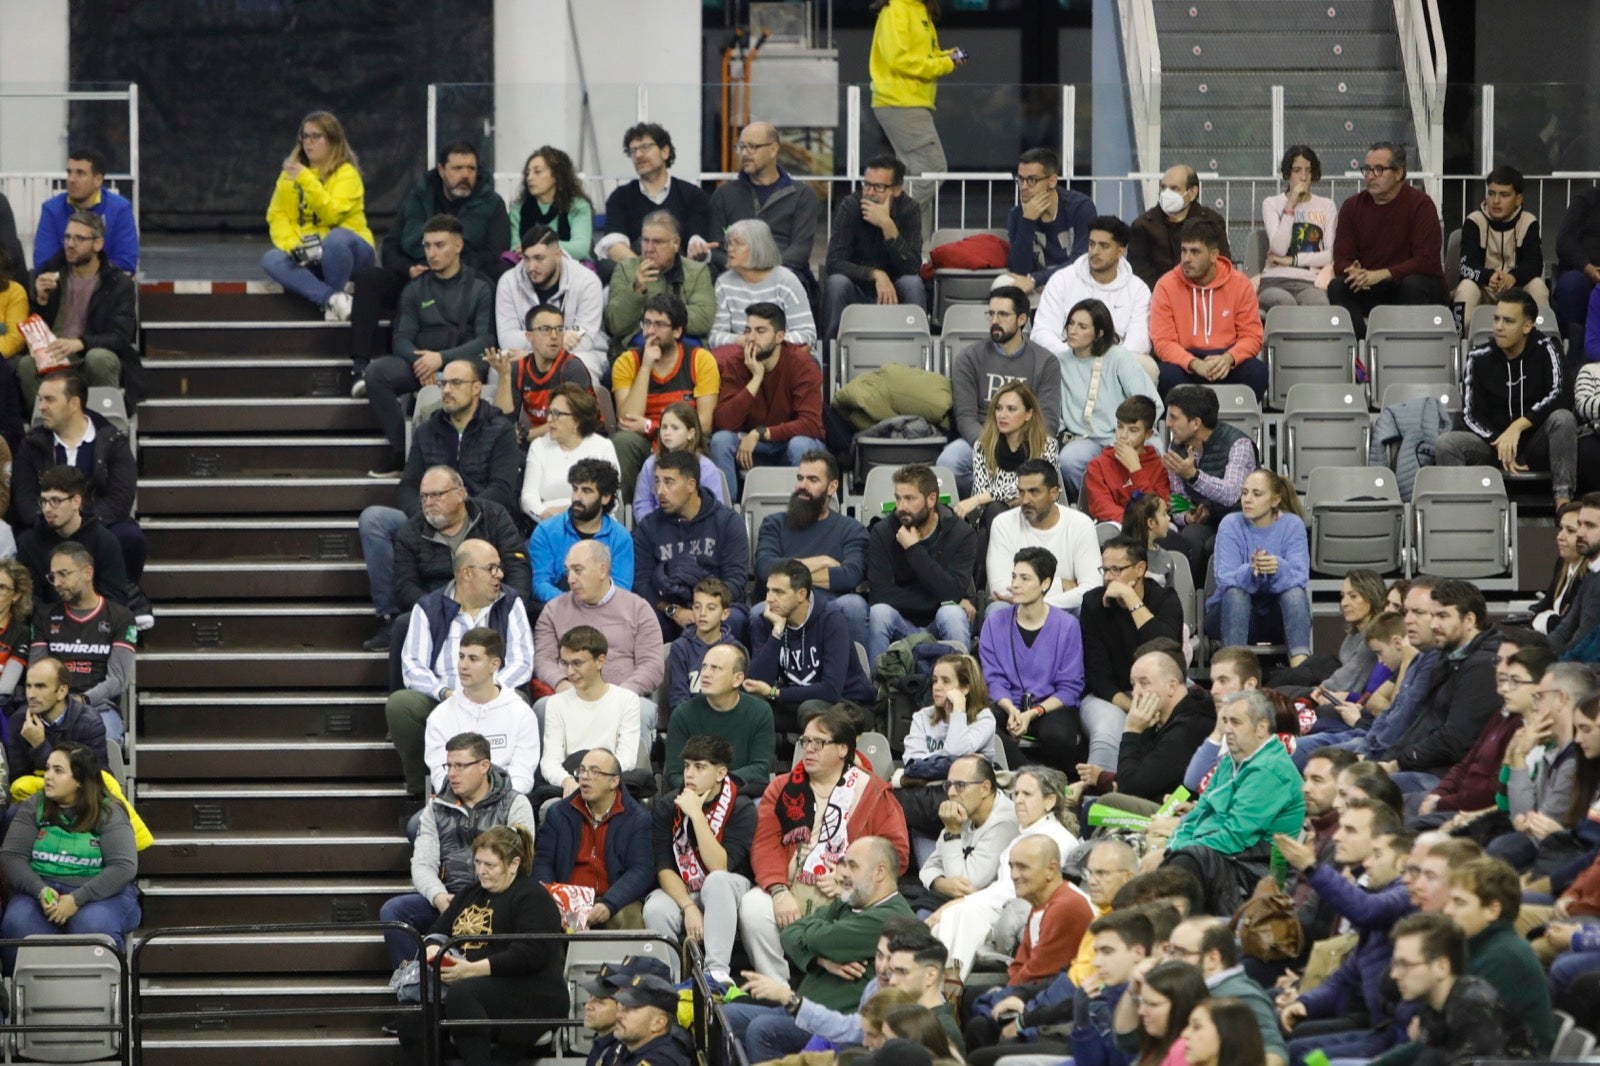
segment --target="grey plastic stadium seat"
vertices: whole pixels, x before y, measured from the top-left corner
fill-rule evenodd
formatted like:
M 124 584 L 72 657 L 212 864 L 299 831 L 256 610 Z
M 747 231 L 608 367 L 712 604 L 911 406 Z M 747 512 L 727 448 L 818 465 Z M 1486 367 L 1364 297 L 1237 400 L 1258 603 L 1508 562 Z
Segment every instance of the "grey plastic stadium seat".
M 902 304 L 889 305 L 857 304 L 844 309 L 835 343 L 836 351 L 834 363 L 837 385 L 842 385 L 857 376 L 885 366 L 897 364 L 927 370 L 933 369 L 932 343 L 927 316 L 921 307 Z
M 1296 491 L 1304 491 L 1311 471 L 1319 466 L 1355 466 L 1366 462 L 1371 432 L 1371 421 L 1362 387 L 1352 384 L 1297 384 L 1289 390 L 1282 426 L 1282 457 L 1286 475 Z
M 1338 306 L 1279 306 L 1269 310 L 1265 323 L 1265 357 L 1270 369 L 1268 405 L 1282 411 L 1291 386 L 1304 383 L 1335 384 L 1353 382 L 1357 342 L 1349 312 Z
M 975 342 L 983 342 L 989 340 L 988 306 L 986 302 L 953 304 L 944 311 L 938 345 L 939 371 L 947 376 L 952 373 L 956 357 L 962 351 Z
M 1384 575 L 1400 572 L 1404 565 L 1405 506 L 1400 496 L 1394 473 L 1386 467 L 1350 466 L 1319 466 L 1310 473 L 1305 498 L 1305 508 L 1311 530 L 1311 565 L 1313 573 L 1339 578 L 1355 569 L 1369 569 Z
M 1451 467 L 1425 466 L 1418 471 L 1412 495 L 1412 545 L 1416 558 L 1414 571 L 1432 576 L 1470 579 L 1483 588 L 1512 588 L 1511 573 L 1515 557 L 1516 525 L 1515 507 L 1508 499 L 1500 469 L 1488 466 Z
M 1442 306 L 1410 306 L 1384 305 L 1374 309 L 1368 320 L 1366 359 L 1373 393 L 1379 396 L 1388 385 L 1402 382 L 1423 383 L 1460 380 L 1459 340 L 1451 310 Z

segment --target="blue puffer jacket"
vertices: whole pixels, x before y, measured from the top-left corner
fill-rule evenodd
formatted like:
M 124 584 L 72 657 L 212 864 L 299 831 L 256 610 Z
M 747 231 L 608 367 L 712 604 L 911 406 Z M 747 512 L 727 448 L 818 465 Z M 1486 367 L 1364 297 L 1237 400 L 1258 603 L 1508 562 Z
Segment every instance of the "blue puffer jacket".
M 1358 932 L 1358 947 L 1344 959 L 1339 968 L 1322 983 L 1301 997 L 1309 1018 L 1339 1016 L 1350 1012 L 1356 1005 L 1358 995 L 1365 1003 L 1373 1029 L 1387 1023 L 1383 985 L 1388 978 L 1392 947 L 1390 931 L 1396 922 L 1414 909 L 1403 883 L 1398 879 L 1374 892 L 1349 882 L 1333 865 L 1319 863 L 1304 875 L 1305 881 L 1336 913 L 1349 920 Z

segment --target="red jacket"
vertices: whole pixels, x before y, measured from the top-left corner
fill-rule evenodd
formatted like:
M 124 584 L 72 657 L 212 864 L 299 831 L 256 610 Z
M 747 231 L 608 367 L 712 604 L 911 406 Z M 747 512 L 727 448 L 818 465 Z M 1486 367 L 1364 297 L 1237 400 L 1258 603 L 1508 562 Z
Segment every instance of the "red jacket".
M 1013 987 L 1054 977 L 1071 964 L 1095 915 L 1091 902 L 1083 892 L 1068 882 L 1063 882 L 1042 908 L 1035 908 L 1030 914 L 1015 958 L 1008 968 L 1007 983 Z
M 1257 295 L 1247 276 L 1235 270 L 1227 257 L 1217 257 L 1212 284 L 1202 287 L 1189 282 L 1179 265 L 1161 277 L 1154 288 L 1151 305 L 1150 334 L 1154 353 L 1160 360 L 1186 369 L 1196 357 L 1191 353 L 1231 353 L 1235 366 L 1258 355 L 1262 349 L 1263 331 Z
M 1523 724 L 1523 717 L 1502 712 L 1491 716 L 1466 756 L 1450 770 L 1433 792 L 1438 798 L 1437 811 L 1480 810 L 1494 805 L 1505 751 L 1513 735 Z
M 1170 482 L 1159 452 L 1148 444 L 1140 452 L 1141 466 L 1137 472 L 1130 473 L 1116 457 L 1114 447 L 1107 447 L 1087 465 L 1084 477 L 1084 488 L 1087 512 L 1094 520 L 1121 523 L 1127 507 L 1136 493 L 1155 494 L 1170 500 Z
M 1568 913 L 1569 917 L 1588 916 L 1600 916 L 1600 859 L 1599 858 L 1575 878 L 1561 898 L 1568 900 Z
M 786 442 L 796 436 L 824 440 L 822 377 L 820 368 L 805 345 L 786 344 L 775 368 L 765 376 L 756 395 L 752 396 L 747 388 L 752 376 L 745 365 L 743 345 L 731 344 L 713 349 L 721 375 L 720 391 L 713 418 L 715 430 L 743 432 L 762 426 L 769 428 L 772 442 Z
M 867 836 L 882 836 L 894 845 L 899 861 L 899 874 L 905 874 L 910 855 L 909 838 L 903 810 L 886 782 L 876 776 L 870 776 L 864 792 L 852 811 L 848 826 L 848 837 L 853 842 Z M 786 774 L 770 781 L 758 806 L 757 827 L 751 850 L 751 862 L 757 886 L 765 891 L 773 886 L 788 884 L 795 845 L 786 845 L 781 841 L 779 826 L 775 811 L 779 793 L 788 779 Z

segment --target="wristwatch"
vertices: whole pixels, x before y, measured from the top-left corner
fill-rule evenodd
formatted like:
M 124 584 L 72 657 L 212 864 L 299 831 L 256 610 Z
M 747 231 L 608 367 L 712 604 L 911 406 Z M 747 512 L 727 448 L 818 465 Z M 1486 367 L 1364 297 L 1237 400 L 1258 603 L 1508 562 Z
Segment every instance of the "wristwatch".
M 765 442 L 770 440 L 770 429 L 766 426 L 757 426 L 756 433 L 759 441 Z
M 790 998 L 784 1005 L 784 1010 L 792 1017 L 796 1017 L 803 1001 L 802 997 L 797 993 L 792 993 Z

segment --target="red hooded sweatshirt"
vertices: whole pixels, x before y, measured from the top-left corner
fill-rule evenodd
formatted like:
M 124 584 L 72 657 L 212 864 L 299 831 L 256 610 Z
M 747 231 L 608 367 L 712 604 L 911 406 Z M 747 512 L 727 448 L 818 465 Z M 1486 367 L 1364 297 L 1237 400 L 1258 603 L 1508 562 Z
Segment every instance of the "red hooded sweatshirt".
M 1151 307 L 1150 334 L 1155 355 L 1161 360 L 1187 369 L 1196 356 L 1230 352 L 1236 365 L 1259 355 L 1264 337 L 1256 293 L 1248 278 L 1234 269 L 1229 259 L 1219 256 L 1215 262 L 1215 275 L 1209 286 L 1197 286 L 1184 276 L 1181 264 L 1160 277 L 1153 291 Z

